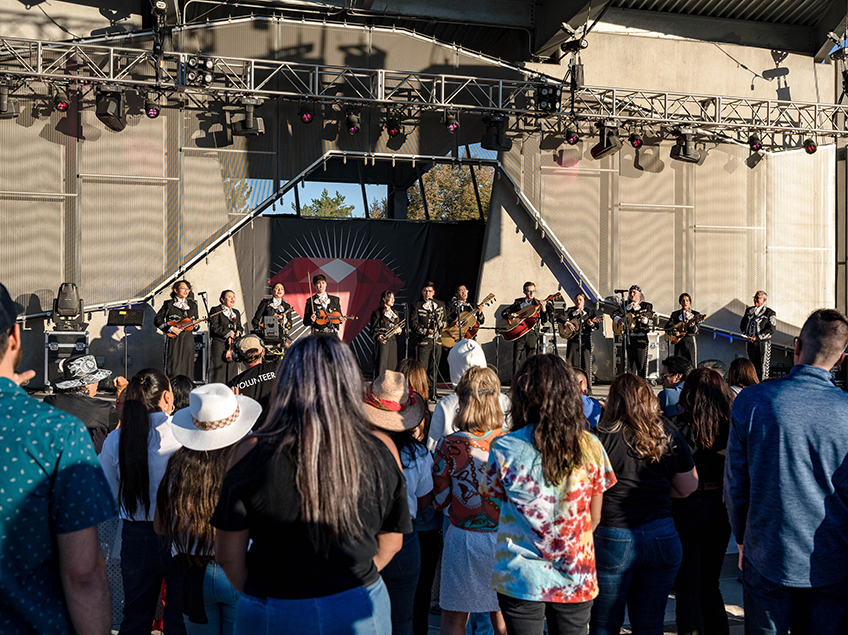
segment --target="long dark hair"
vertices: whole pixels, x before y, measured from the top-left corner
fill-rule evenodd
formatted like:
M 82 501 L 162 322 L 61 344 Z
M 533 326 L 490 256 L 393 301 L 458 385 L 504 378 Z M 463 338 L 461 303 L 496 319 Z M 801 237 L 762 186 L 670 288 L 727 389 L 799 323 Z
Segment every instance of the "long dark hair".
M 368 477 L 382 460 L 377 444 L 381 443 L 373 434 L 364 410 L 365 387 L 360 370 L 349 348 L 334 335 L 315 334 L 298 341 L 288 350 L 278 370 L 275 388 L 275 402 L 264 423 L 255 436 L 276 445 L 278 452 L 288 452 L 294 464 L 295 483 L 300 495 L 300 512 L 308 527 L 309 539 L 318 552 L 327 553 L 331 545 L 344 541 L 362 539 L 365 531 L 360 515 L 363 497 L 377 496 L 382 484 Z
M 119 464 L 120 472 L 118 492 L 119 505 L 132 517 L 140 506 L 144 508 L 145 514 L 149 514 L 150 506 L 148 458 L 148 437 L 150 429 L 149 414 L 161 411 L 159 403 L 165 391 L 171 390 L 169 380 L 161 371 L 148 368 L 140 371 L 133 376 L 125 390 L 119 441 Z
M 758 384 L 759 380 L 756 373 L 756 368 L 750 360 L 746 358 L 735 358 L 730 365 L 727 376 L 727 383 L 731 386 L 739 386 L 743 388 L 747 386 Z
M 171 456 L 157 493 L 157 511 L 162 525 L 180 553 L 201 555 L 212 552 L 214 543 L 214 530 L 209 521 L 217 504 L 229 460 L 235 446 L 229 446 L 218 450 L 198 451 L 183 447 Z
M 194 382 L 187 375 L 178 375 L 170 378 L 171 390 L 174 396 L 174 411 L 189 407 L 189 394 L 196 386 Z
M 573 469 L 581 465 L 583 461 L 582 440 L 587 423 L 583 410 L 579 387 L 570 365 L 557 355 L 545 354 L 527 358 L 513 378 L 511 394 L 512 430 L 517 430 L 531 424 L 536 424 L 533 439 L 534 446 L 541 454 L 543 475 L 546 483 L 556 486 L 569 476 Z
M 664 429 L 659 409 L 659 402 L 646 380 L 634 374 L 626 373 L 617 377 L 611 385 L 605 409 L 598 426 L 598 431 L 609 432 L 625 432 L 627 442 L 639 458 L 657 463 L 666 452 L 670 444 L 670 438 Z
M 687 376 L 678 401 L 691 416 L 692 428 L 695 440 L 702 448 L 711 448 L 722 433 L 728 429 L 734 395 L 720 374 L 714 369 L 703 367 L 694 370 Z

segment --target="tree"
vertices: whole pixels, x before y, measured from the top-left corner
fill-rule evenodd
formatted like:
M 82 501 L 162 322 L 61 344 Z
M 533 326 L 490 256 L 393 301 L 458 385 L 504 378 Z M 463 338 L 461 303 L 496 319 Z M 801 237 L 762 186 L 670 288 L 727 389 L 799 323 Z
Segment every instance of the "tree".
M 225 178 L 222 182 L 225 199 L 231 213 L 236 214 L 244 214 L 248 212 L 249 204 L 253 189 L 246 179 L 238 178 Z
M 480 217 L 469 165 L 437 164 L 422 176 L 430 220 L 472 220 Z M 487 217 L 493 179 L 494 169 L 490 167 L 474 167 L 484 220 Z M 416 182 L 408 191 L 408 219 L 424 219 L 425 217 L 420 185 Z
M 386 219 L 388 216 L 387 198 L 383 198 L 381 199 L 372 201 L 369 210 L 369 218 L 374 219 Z
M 337 192 L 332 198 L 328 193 L 327 189 L 324 189 L 320 197 L 307 204 L 301 206 L 301 216 L 315 217 L 350 218 L 355 207 L 352 205 L 345 205 L 345 196 Z M 296 204 L 292 203 L 293 210 L 297 211 Z

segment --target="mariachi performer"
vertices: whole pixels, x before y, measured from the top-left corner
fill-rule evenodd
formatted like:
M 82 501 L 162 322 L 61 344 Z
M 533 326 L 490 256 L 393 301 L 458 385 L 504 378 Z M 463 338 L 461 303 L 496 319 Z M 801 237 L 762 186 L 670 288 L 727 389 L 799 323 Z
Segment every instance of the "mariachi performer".
M 263 341 L 267 351 L 279 356 L 290 346 L 290 334 L 293 327 L 293 308 L 284 298 L 286 289 L 282 283 L 276 283 L 272 290 L 272 297 L 263 299 L 259 304 L 256 310 L 251 323 L 253 333 L 259 336 Z M 279 341 L 270 341 L 264 324 L 266 317 L 278 317 Z
M 233 290 L 226 290 L 221 293 L 220 300 L 221 304 L 212 309 L 209 321 L 209 329 L 211 338 L 210 351 L 211 382 L 227 384 L 240 373 L 240 365 L 235 358 L 236 352 L 234 346 L 235 341 L 243 334 L 243 329 L 240 312 L 235 308 L 236 298 Z
M 154 325 L 164 333 L 172 336 L 166 339 L 166 356 L 165 371 L 168 377 L 172 378 L 178 375 L 184 375 L 194 379 L 194 364 L 195 344 L 193 332 L 200 327 L 196 324 L 189 328 L 181 328 L 174 325 L 187 320 L 195 323 L 199 317 L 197 304 L 191 296 L 192 287 L 187 280 L 179 280 L 172 285 L 171 300 L 165 301 L 154 319 Z
M 341 324 L 335 324 L 330 318 L 330 314 L 342 315 L 339 297 L 327 294 L 327 284 L 326 277 L 322 274 L 317 274 L 311 278 L 317 292 L 307 300 L 303 318 L 304 324 L 312 329 L 313 333 L 337 333 Z M 346 318 L 341 317 L 341 322 Z
M 404 330 L 398 314 L 393 308 L 395 297 L 393 292 L 386 290 L 381 295 L 379 307 L 371 313 L 370 328 L 371 337 L 374 343 L 374 376 L 376 377 L 382 374 L 387 370 L 394 370 L 397 366 L 398 359 L 397 350 L 397 335 Z

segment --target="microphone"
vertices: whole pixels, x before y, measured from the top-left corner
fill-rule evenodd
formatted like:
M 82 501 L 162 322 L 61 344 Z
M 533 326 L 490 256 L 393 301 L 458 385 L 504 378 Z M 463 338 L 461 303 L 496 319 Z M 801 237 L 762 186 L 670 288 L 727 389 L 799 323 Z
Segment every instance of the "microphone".
M 614 293 L 618 294 L 629 293 L 629 289 L 614 289 Z
M 202 291 L 197 293 L 199 294 L 197 295 L 203 296 L 207 296 L 207 292 Z

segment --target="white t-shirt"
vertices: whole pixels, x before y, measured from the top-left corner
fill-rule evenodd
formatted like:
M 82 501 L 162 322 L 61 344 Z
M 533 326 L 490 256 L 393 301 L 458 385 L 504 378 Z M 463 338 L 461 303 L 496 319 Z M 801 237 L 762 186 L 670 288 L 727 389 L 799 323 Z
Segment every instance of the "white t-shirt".
M 152 521 L 155 513 L 157 491 L 171 455 L 182 446 L 173 436 L 170 416 L 162 412 L 157 412 L 149 414 L 150 428 L 148 439 L 148 468 L 150 507 L 149 513 L 145 515 L 143 506 L 139 506 L 131 518 L 119 503 L 119 517 L 124 520 L 145 521 Z M 118 460 L 119 454 L 119 442 L 121 429 L 117 428 L 107 436 L 98 459 L 112 490 L 113 495 L 117 501 L 120 472 Z
M 418 498 L 429 494 L 433 489 L 433 483 L 432 474 L 434 461 L 432 455 L 422 445 L 414 444 L 413 449 L 416 456 L 409 467 L 403 467 L 403 473 L 407 488 L 407 499 L 411 518 L 416 519 L 418 508 Z M 403 463 L 410 460 L 408 455 L 405 451 L 401 459 Z

